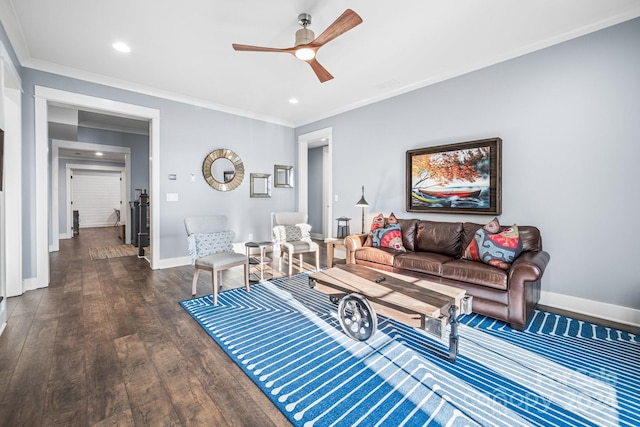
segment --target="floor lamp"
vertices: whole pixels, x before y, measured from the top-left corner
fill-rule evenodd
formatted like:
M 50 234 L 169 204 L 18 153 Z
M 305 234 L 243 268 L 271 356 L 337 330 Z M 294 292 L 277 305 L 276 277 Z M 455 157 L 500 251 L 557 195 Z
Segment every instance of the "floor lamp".
M 362 195 L 360 199 L 355 206 L 363 208 L 362 209 L 362 233 L 364 233 L 364 211 L 365 207 L 368 207 L 369 205 L 365 199 L 364 196 L 364 186 L 362 186 Z

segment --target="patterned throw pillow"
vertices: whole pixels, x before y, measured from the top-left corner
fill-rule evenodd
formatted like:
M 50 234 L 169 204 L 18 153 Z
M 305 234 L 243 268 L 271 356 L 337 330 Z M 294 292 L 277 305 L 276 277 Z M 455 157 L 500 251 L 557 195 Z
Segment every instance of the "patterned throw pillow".
M 233 252 L 233 246 L 232 241 L 234 237 L 234 232 L 229 230 L 225 231 L 210 233 L 195 233 L 188 236 L 189 249 L 189 253 L 193 260 L 212 254 L 227 252 Z
M 517 225 L 513 225 L 500 233 L 490 233 L 486 229 L 482 228 L 477 231 L 473 239 L 465 250 L 463 258 L 483 262 L 489 265 L 506 270 L 510 267 L 511 262 L 522 252 L 522 242 L 520 238 Z
M 500 227 L 501 227 L 497 218 L 498 217 L 494 217 L 494 219 L 485 225 L 484 224 L 483 229 L 492 234 L 498 233 L 500 231 Z
M 380 213 L 373 218 L 370 230 L 370 232 L 372 232 L 377 229 L 382 228 L 384 228 L 385 224 L 385 219 L 382 213 Z
M 407 252 L 403 245 L 401 227 L 397 224 L 391 224 L 386 227 L 377 229 L 372 232 L 372 247 L 378 247 L 389 248 L 405 252 Z
M 273 231 L 276 241 L 280 242 L 284 242 L 299 241 L 310 237 L 310 233 L 311 227 L 309 224 L 299 224 L 295 225 L 281 225 L 274 227 Z
M 393 212 L 389 215 L 389 216 L 386 221 L 386 225 L 393 224 L 398 224 L 398 220 Z

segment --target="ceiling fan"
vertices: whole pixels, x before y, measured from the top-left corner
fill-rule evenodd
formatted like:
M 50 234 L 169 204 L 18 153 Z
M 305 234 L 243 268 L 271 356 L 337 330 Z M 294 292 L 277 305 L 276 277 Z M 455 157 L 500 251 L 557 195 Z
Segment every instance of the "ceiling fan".
M 351 9 L 348 9 L 337 18 L 321 35 L 316 38 L 312 30 L 307 28 L 311 23 L 311 15 L 303 13 L 298 16 L 298 22 L 304 28 L 297 30 L 295 38 L 295 46 L 288 48 L 274 48 L 254 46 L 238 44 L 232 44 L 234 50 L 239 51 L 274 52 L 281 52 L 293 54 L 298 58 L 307 62 L 311 67 L 321 82 L 324 82 L 334 78 L 315 58 L 317 52 L 320 47 L 363 22 L 361 17 Z

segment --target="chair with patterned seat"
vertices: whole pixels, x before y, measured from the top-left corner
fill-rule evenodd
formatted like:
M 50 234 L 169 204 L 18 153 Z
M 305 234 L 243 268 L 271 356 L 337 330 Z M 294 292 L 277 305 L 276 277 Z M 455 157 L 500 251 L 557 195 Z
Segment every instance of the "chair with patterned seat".
M 279 268 L 282 272 L 282 261 L 285 257 L 288 264 L 288 277 L 292 277 L 293 257 L 295 254 L 299 254 L 299 268 L 301 273 L 304 267 L 303 258 L 303 253 L 314 253 L 316 271 L 320 271 L 319 260 L 319 245 L 311 240 L 310 235 L 311 226 L 307 222 L 308 215 L 303 212 L 280 212 L 273 214 L 273 221 L 275 225 L 273 228 L 273 235 L 275 244 L 279 246 L 281 255 L 279 259 Z
M 189 253 L 195 268 L 192 286 L 192 295 L 195 296 L 200 270 L 211 271 L 212 275 L 213 305 L 217 305 L 218 292 L 221 287 L 221 274 L 223 270 L 238 266 L 244 266 L 244 277 L 245 289 L 249 293 L 249 262 L 246 255 L 234 252 L 233 245 L 234 232 L 227 228 L 227 218 L 223 215 L 210 215 L 212 216 L 191 217 L 185 218 L 184 222 L 188 237 Z

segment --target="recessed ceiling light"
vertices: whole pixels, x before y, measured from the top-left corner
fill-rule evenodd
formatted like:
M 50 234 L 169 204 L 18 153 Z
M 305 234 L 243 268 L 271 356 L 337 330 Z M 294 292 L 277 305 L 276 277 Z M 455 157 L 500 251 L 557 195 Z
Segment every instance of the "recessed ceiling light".
M 121 52 L 128 53 L 131 51 L 131 48 L 126 44 L 122 42 L 117 42 L 112 44 L 112 47 L 116 50 Z
M 299 102 L 298 99 L 294 98 L 290 98 L 292 99 L 289 99 L 289 103 L 293 104 L 297 104 Z
M 98 156 L 103 156 L 103 153 L 101 152 L 96 152 L 95 155 Z

